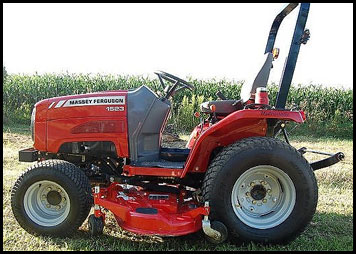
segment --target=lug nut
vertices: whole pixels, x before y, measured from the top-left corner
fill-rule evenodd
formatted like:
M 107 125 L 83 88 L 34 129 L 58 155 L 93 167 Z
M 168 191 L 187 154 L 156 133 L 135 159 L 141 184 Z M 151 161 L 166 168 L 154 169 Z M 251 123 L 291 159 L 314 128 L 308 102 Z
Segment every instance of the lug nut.
M 46 199 L 46 195 L 44 193 L 42 196 L 42 200 L 45 200 Z
M 267 193 L 271 193 L 271 189 L 269 189 L 268 188 Z
M 250 186 L 254 186 L 254 182 L 252 182 L 251 181 Z
M 65 196 L 64 198 L 63 196 L 62 201 L 65 202 L 66 200 Z
M 247 191 L 245 195 L 248 196 L 251 194 L 248 192 Z
M 56 208 L 58 210 L 62 207 L 59 205 L 57 205 Z
M 255 204 L 256 204 L 256 200 L 253 200 L 252 203 Z
M 265 203 L 267 202 L 267 199 L 263 199 L 262 202 Z
M 238 208 L 242 207 L 239 205 L 241 204 L 236 203 L 238 204 L 234 205 Z
M 50 191 L 53 189 L 51 187 L 47 187 L 47 190 Z
M 46 207 L 49 208 L 52 206 L 49 204 L 47 204 Z
M 263 185 L 266 185 L 266 182 L 265 181 L 261 181 L 262 186 Z
M 60 194 L 62 192 L 61 189 L 57 189 L 57 190 Z

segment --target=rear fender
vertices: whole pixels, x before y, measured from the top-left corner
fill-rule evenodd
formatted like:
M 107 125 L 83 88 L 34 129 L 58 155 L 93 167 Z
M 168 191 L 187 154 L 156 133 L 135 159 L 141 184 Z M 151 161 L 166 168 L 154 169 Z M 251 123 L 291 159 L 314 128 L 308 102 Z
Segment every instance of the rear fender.
M 210 156 L 213 150 L 218 147 L 224 147 L 244 138 L 256 136 L 266 136 L 267 128 L 267 119 L 275 119 L 289 121 L 293 121 L 299 123 L 303 123 L 305 119 L 304 111 L 267 110 L 246 109 L 234 112 L 210 127 L 205 131 L 202 132 L 193 145 L 182 173 L 181 178 L 184 177 L 187 172 L 201 173 L 205 172 L 208 166 Z

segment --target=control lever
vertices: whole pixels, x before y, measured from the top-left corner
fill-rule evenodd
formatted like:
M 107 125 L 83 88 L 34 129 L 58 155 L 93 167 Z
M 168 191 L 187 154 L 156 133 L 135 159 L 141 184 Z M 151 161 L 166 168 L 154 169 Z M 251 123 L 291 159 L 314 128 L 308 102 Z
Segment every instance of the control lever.
M 221 91 L 219 91 L 215 94 L 222 100 L 227 100 L 227 98 L 223 95 Z

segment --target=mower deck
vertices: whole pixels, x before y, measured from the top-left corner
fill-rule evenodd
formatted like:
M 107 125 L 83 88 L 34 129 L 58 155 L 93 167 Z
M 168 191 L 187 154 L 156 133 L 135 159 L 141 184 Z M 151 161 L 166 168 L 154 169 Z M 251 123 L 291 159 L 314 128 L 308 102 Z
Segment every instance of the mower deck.
M 105 216 L 99 207 L 105 208 L 113 213 L 119 225 L 124 229 L 135 233 L 149 235 L 179 236 L 195 232 L 201 229 L 203 216 L 209 214 L 209 208 L 200 206 L 197 202 L 192 199 L 185 200 L 186 193 L 183 189 L 179 194 L 150 191 L 145 191 L 140 187 L 116 183 L 112 183 L 109 187 L 105 188 L 95 187 L 94 192 L 95 216 L 105 218 Z

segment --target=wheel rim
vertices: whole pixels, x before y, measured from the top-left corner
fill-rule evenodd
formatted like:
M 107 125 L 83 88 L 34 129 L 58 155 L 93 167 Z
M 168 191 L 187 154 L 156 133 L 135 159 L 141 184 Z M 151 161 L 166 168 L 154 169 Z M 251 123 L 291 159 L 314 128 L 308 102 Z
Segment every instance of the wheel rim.
M 231 198 L 233 209 L 237 217 L 245 224 L 253 228 L 262 229 L 268 229 L 279 225 L 286 220 L 293 210 L 296 200 L 296 191 L 293 183 L 289 176 L 279 168 L 269 165 L 260 165 L 249 169 L 238 178 L 233 187 Z
M 26 213 L 32 221 L 41 226 L 47 226 L 45 227 L 55 226 L 63 222 L 67 217 L 70 211 L 70 200 L 68 195 L 64 188 L 55 182 L 44 180 L 45 181 L 40 181 L 33 184 L 28 188 L 24 196 L 24 208 Z

